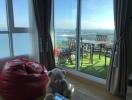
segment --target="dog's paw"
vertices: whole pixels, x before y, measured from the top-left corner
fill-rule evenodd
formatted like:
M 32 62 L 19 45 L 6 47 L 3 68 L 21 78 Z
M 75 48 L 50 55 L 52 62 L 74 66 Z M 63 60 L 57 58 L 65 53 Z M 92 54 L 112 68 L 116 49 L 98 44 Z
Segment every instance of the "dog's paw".
M 55 100 L 54 97 L 55 96 L 51 93 L 50 93 L 46 94 L 46 95 L 44 100 Z

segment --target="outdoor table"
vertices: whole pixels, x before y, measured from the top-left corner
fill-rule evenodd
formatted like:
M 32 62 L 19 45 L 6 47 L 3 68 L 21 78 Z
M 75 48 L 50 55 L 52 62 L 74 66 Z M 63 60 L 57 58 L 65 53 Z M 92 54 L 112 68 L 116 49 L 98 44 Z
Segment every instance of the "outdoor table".
M 82 40 L 83 45 L 84 44 L 86 44 L 90 45 L 90 63 L 93 64 L 93 54 L 94 46 L 97 45 L 101 45 L 112 46 L 114 44 L 111 42 L 106 41 L 102 41 L 90 40 Z M 101 48 L 100 49 L 101 51 Z

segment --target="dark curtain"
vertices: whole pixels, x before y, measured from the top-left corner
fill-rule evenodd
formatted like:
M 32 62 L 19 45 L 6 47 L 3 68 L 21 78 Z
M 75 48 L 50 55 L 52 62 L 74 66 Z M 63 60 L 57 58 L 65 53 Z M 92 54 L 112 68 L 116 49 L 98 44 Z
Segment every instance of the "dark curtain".
M 51 21 L 52 15 L 51 17 L 52 13 L 51 15 L 52 11 L 52 0 L 33 0 L 33 4 L 34 12 L 36 23 L 38 33 L 39 49 L 39 53 L 40 63 L 45 65 L 48 70 L 49 70 L 55 67 L 55 63 L 53 49 L 50 33 L 51 25 Z
M 127 64 L 129 64 L 130 50 L 129 52 L 130 42 L 128 38 L 130 34 L 129 30 L 130 26 L 129 21 L 130 21 L 129 14 L 130 11 L 129 6 L 130 8 L 129 2 L 132 0 L 114 0 L 114 9 L 115 27 L 115 40 L 114 44 L 113 49 L 111 60 L 110 66 L 108 71 L 107 84 L 107 88 L 109 92 L 115 95 L 116 95 L 125 97 L 127 88 L 127 86 L 128 70 L 130 66 Z

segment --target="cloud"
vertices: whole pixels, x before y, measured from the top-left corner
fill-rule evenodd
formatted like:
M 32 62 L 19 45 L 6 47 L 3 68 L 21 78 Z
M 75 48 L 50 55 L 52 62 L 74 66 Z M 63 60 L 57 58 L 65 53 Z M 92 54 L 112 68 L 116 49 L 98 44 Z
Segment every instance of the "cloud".
M 81 28 L 84 29 L 114 29 L 114 23 L 113 19 L 109 19 L 103 20 L 99 19 L 101 20 L 96 20 L 96 18 L 94 17 L 88 17 L 94 20 L 82 20 L 81 24 Z M 68 29 L 75 29 L 76 27 L 76 20 L 72 20 L 71 18 L 71 20 L 67 19 L 65 20 L 60 20 L 55 23 L 55 28 Z
M 82 29 L 114 29 L 114 21 L 112 20 L 107 19 L 109 20 L 86 20 L 82 21 L 81 25 Z
M 55 28 L 66 29 L 75 29 L 76 27 L 76 19 L 74 20 L 70 19 L 72 20 L 66 19 L 64 20 L 60 20 L 56 22 L 55 23 Z

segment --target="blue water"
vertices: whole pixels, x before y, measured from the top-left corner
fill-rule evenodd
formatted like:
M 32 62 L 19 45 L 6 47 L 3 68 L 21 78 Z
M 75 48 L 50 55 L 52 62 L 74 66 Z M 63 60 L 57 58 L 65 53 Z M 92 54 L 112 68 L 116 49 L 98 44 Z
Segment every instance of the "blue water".
M 92 40 L 96 40 L 96 35 L 98 34 L 107 35 L 107 41 L 109 42 L 113 42 L 114 35 L 114 31 L 112 30 L 81 30 L 80 38 L 81 37 L 83 39 Z M 67 43 L 69 37 L 73 37 L 76 38 L 76 31 L 74 30 L 60 30 L 56 29 L 55 32 L 56 33 L 55 37 L 56 43 L 55 43 L 57 47 L 61 47 L 65 45 L 66 47 Z
M 15 55 L 30 54 L 31 52 L 31 44 L 30 39 L 31 41 L 30 36 L 30 35 L 26 33 L 20 34 L 21 33 L 16 33 L 14 34 L 13 35 L 13 43 L 14 55 Z M 10 55 L 10 50 L 9 41 L 8 34 L 0 34 L 0 58 L 5 57 L 11 56 Z
M 17 33 L 16 33 L 14 34 L 13 35 L 13 41 L 14 55 L 30 54 L 31 52 L 31 48 L 30 35 L 26 33 L 21 34 Z M 55 29 L 56 36 L 55 34 L 55 38 L 56 42 L 55 43 L 57 47 L 62 47 L 60 46 L 66 47 L 67 45 L 68 37 L 76 37 L 76 33 L 75 30 L 63 30 L 57 29 L 56 31 Z M 81 37 L 85 39 L 91 40 L 95 40 L 97 34 L 107 34 L 108 36 L 108 41 L 111 41 L 109 42 L 113 41 L 113 38 L 114 34 L 113 30 L 82 30 L 81 33 Z M 0 34 L 0 58 L 10 56 L 9 41 L 8 34 Z
M 6 57 L 10 55 L 9 46 L 8 34 L 0 34 L 0 59 L 2 57 Z

